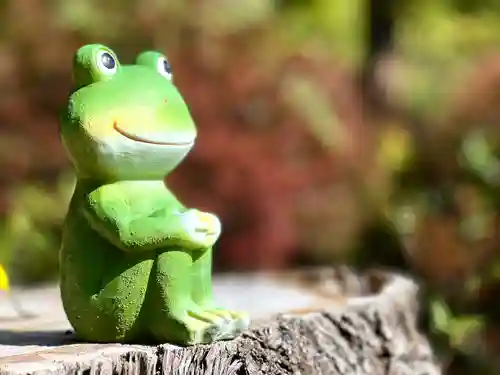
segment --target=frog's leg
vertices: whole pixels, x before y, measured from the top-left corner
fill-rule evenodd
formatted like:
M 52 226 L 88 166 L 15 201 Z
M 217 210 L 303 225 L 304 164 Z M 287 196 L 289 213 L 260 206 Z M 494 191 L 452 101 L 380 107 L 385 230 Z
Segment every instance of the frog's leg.
M 212 268 L 213 248 L 207 248 L 207 249 L 193 253 L 193 264 L 192 281 L 193 285 L 192 292 L 192 299 L 200 308 L 209 313 L 232 320 L 232 329 L 233 337 L 247 329 L 249 325 L 249 317 L 247 313 L 238 311 L 227 310 L 216 305 L 213 294 L 212 285 Z
M 109 268 L 109 276 L 102 280 L 92 272 L 95 262 L 90 256 L 78 259 L 84 267 L 80 268 L 82 273 L 64 273 L 62 277 L 61 289 L 64 307 L 69 320 L 75 330 L 77 339 L 88 341 L 103 342 L 126 342 L 146 339 L 150 332 L 141 323 L 142 310 L 147 291 L 149 277 L 154 261 L 154 256 L 146 255 L 141 259 L 119 260 Z M 84 272 L 88 277 L 83 277 Z
M 222 316 L 209 313 L 201 308 L 192 301 L 193 276 L 193 254 L 189 251 L 179 248 L 173 248 L 159 252 L 150 282 L 148 293 L 148 316 L 150 331 L 157 341 L 191 345 L 201 343 L 207 343 L 233 337 L 231 321 Z
M 213 251 L 211 247 L 205 250 L 193 253 L 193 262 L 192 283 L 193 281 L 192 297 L 193 301 L 201 307 L 207 308 L 208 307 L 214 307 L 215 303 L 213 295 L 212 282 L 212 261 Z

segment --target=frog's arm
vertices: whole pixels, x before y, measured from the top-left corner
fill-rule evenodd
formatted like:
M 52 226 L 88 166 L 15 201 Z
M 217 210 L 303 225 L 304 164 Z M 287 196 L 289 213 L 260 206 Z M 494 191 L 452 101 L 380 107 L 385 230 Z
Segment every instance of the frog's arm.
M 117 247 L 125 251 L 145 251 L 175 245 L 181 245 L 186 248 L 203 248 L 210 244 L 210 235 L 215 234 L 217 238 L 220 233 L 220 228 L 213 233 L 209 233 L 208 227 L 204 225 L 204 214 L 196 210 L 189 210 L 185 208 L 171 195 L 164 189 L 138 189 L 120 183 L 101 186 L 87 195 L 84 204 L 84 213 L 92 228 Z

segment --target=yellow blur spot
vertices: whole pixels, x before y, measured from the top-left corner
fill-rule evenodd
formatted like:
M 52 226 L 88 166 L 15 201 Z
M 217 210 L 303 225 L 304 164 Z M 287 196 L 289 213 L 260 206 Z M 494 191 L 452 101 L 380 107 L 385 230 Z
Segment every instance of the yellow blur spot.
M 412 140 L 408 132 L 400 128 L 394 126 L 390 126 L 384 130 L 381 136 L 377 158 L 380 164 L 392 171 L 399 171 L 405 167 L 405 163 L 412 157 L 413 147 Z
M 4 267 L 0 264 L 0 291 L 8 291 L 10 286 L 9 285 L 9 279 Z

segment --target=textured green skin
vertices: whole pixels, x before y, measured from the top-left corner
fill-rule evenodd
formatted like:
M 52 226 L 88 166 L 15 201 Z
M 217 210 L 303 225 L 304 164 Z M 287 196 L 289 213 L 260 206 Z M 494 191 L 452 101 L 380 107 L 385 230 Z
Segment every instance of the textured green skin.
M 194 143 L 196 128 L 182 97 L 169 78 L 159 73 L 157 65 L 160 53 L 149 51 L 139 55 L 135 65 L 121 65 L 113 51 L 103 45 L 88 45 L 78 49 L 74 59 L 75 88 L 61 117 L 60 126 L 61 137 L 77 174 L 77 182 L 66 219 L 60 256 L 60 282 L 63 305 L 69 320 L 78 336 L 84 340 L 102 342 L 169 342 L 181 344 L 196 344 L 234 337 L 249 325 L 248 316 L 244 313 L 225 310 L 215 305 L 212 293 L 212 247 L 220 233 L 220 223 L 215 215 L 184 207 L 164 184 L 164 177 L 180 163 Z M 96 62 L 103 51 L 113 55 L 117 65 L 115 73 L 106 72 Z M 186 145 L 151 144 L 120 134 L 119 128 L 130 135 L 154 142 L 191 142 Z

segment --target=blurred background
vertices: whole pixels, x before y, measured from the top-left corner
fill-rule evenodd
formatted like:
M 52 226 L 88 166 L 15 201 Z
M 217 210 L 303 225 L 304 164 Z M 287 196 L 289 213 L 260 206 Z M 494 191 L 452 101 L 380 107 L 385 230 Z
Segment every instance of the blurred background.
M 449 374 L 496 373 L 500 366 L 500 230 L 500 2 L 494 0 L 273 0 L 44 0 L 4 0 L 0 4 L 0 261 L 7 266 L 14 284 L 27 285 L 55 280 L 62 223 L 75 179 L 58 137 L 58 111 L 65 105 L 71 85 L 71 62 L 74 51 L 83 44 L 97 42 L 106 44 L 116 51 L 122 62 L 131 62 L 139 51 L 154 48 L 165 52 L 172 63 L 175 80 L 191 109 L 199 129 L 198 144 L 182 165 L 167 179 L 171 187 L 187 204 L 219 214 L 225 230 L 216 250 L 215 268 L 217 272 L 344 264 L 360 267 L 393 267 L 413 275 L 425 289 L 425 327 Z

